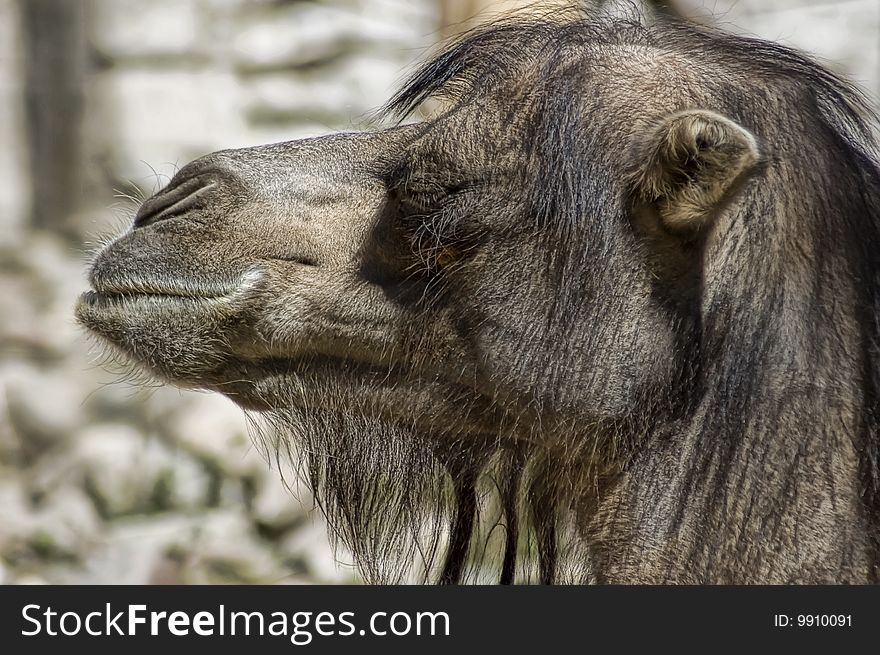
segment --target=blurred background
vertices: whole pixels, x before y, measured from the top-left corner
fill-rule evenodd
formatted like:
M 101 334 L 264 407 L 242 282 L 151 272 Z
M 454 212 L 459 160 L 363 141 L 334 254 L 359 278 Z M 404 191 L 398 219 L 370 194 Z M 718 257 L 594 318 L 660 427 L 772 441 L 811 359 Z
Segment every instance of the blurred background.
M 0 0 L 0 583 L 267 583 L 356 582 L 357 578 L 344 553 L 333 554 L 307 491 L 288 478 L 292 493 L 252 446 L 241 411 L 220 396 L 164 388 L 136 389 L 100 366 L 97 352 L 73 322 L 71 307 L 85 285 L 84 268 L 97 244 L 128 226 L 137 197 L 154 192 L 185 162 L 213 150 L 298 138 L 363 126 L 370 111 L 383 103 L 418 59 L 448 36 L 525 2 L 480 0 Z M 880 0 L 679 0 L 677 8 L 697 19 L 798 46 L 859 83 L 873 99 L 880 96 Z

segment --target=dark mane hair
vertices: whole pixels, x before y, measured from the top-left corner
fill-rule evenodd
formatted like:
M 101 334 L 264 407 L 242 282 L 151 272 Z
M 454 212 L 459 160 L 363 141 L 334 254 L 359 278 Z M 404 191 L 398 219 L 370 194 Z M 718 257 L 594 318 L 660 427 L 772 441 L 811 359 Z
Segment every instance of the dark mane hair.
M 874 116 L 863 93 L 792 48 L 668 19 L 652 22 L 572 11 L 564 16 L 514 17 L 466 34 L 418 69 L 383 110 L 401 120 L 432 98 L 443 102 L 442 116 L 486 98 L 516 97 L 511 123 L 522 131 L 525 201 L 521 216 L 543 227 L 552 256 L 546 264 L 559 290 L 539 320 L 548 339 L 575 329 L 572 309 L 582 304 L 584 281 L 595 261 L 595 244 L 608 239 L 604 226 L 588 219 L 599 206 L 609 221 L 625 222 L 633 209 L 624 187 L 626 156 L 609 157 L 608 144 L 582 129 L 602 99 L 584 97 L 583 62 L 608 45 L 670 52 L 718 74 L 704 81 L 721 106 L 711 107 L 737 120 L 767 146 L 763 186 L 744 191 L 741 214 L 729 225 L 700 281 L 701 295 L 685 302 L 663 299 L 681 330 L 679 384 L 633 400 L 631 415 L 612 427 L 615 438 L 603 446 L 625 474 L 641 476 L 641 507 L 652 508 L 670 483 L 679 491 L 674 523 L 662 527 L 671 535 L 694 530 L 692 516 L 705 516 L 718 537 L 684 556 L 697 570 L 711 566 L 760 566 L 761 553 L 742 534 L 782 531 L 789 516 L 773 503 L 781 497 L 803 509 L 813 501 L 806 487 L 811 480 L 833 488 L 840 484 L 836 451 L 850 447 L 859 459 L 860 506 L 868 525 L 874 580 L 880 578 L 880 178 Z M 456 442 L 440 453 L 433 437 L 419 444 L 393 435 L 364 419 L 326 413 L 303 422 L 294 408 L 276 411 L 278 434 L 269 438 L 271 449 L 285 449 L 292 440 L 309 458 L 309 473 L 325 511 L 369 579 L 401 580 L 415 558 L 428 578 L 445 543 L 455 553 L 470 536 L 474 513 L 484 545 L 469 557 L 473 580 L 487 577 L 479 568 L 494 551 L 506 552 L 503 572 L 528 540 L 527 562 L 541 570 L 538 579 L 583 581 L 597 577 L 589 562 L 625 551 L 626 529 L 602 529 L 620 518 L 582 498 L 584 487 L 595 488 L 607 469 L 601 463 L 586 474 L 579 462 L 595 462 L 596 443 L 575 438 L 564 457 L 528 444 L 518 448 Z M 563 407 L 577 400 L 568 397 L 564 379 L 549 370 L 536 378 Z M 648 461 L 678 427 L 681 431 L 681 462 Z M 322 420 L 326 430 L 288 437 L 291 425 L 312 424 Z M 630 524 L 654 520 L 646 515 L 626 517 Z M 841 351 L 859 364 L 838 364 Z M 509 528 L 503 541 L 494 529 L 503 523 Z M 850 341 L 860 344 L 858 354 L 848 351 Z M 363 439 L 338 439 L 356 431 Z

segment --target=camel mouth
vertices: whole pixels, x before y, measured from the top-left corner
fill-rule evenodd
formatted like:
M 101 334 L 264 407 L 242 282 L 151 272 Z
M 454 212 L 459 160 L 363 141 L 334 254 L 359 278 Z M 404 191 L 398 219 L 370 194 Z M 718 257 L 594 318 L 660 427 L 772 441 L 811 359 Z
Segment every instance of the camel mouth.
M 258 283 L 260 276 L 259 271 L 245 271 L 238 279 L 224 281 L 194 280 L 167 280 L 159 281 L 123 278 L 110 280 L 100 275 L 95 275 L 94 270 L 90 280 L 92 288 L 81 294 L 76 302 L 75 313 L 79 320 L 88 326 L 108 315 L 117 317 L 132 313 L 141 314 L 147 306 L 181 311 L 201 305 L 207 310 L 222 307 L 231 308 Z
M 117 306 L 146 300 L 156 302 L 205 302 L 227 300 L 239 287 L 201 288 L 191 286 L 159 285 L 132 282 L 123 284 L 107 284 L 93 285 L 93 289 L 84 292 L 79 298 L 78 305 L 96 308 L 104 306 Z
M 250 271 L 242 273 L 238 278 L 225 280 L 191 279 L 175 276 L 163 279 L 151 279 L 128 276 L 108 276 L 95 267 L 92 271 L 89 281 L 92 289 L 82 294 L 81 300 L 92 303 L 104 301 L 115 302 L 148 298 L 173 301 L 198 300 L 206 301 L 213 300 L 228 300 L 243 289 L 252 285 L 258 275 Z
M 93 289 L 82 294 L 97 298 L 119 298 L 150 297 L 176 299 L 199 299 L 204 300 L 217 299 L 230 296 L 238 289 L 240 285 L 210 284 L 160 284 L 143 281 L 126 281 L 111 283 L 93 283 Z
M 192 308 L 197 305 L 208 307 L 231 302 L 235 293 L 240 289 L 240 285 L 206 285 L 202 286 L 186 285 L 152 284 L 141 282 L 112 283 L 93 283 L 93 288 L 81 294 L 77 301 L 75 311 L 77 317 L 88 325 L 91 321 L 87 318 L 98 319 L 108 313 L 115 316 L 120 312 L 143 311 L 145 306 L 173 308 L 178 307 L 182 310 L 186 307 Z
M 193 293 L 188 290 L 168 290 L 156 291 L 140 289 L 136 290 L 120 290 L 111 292 L 92 290 L 80 294 L 79 303 L 84 305 L 95 306 L 103 304 L 108 305 L 116 305 L 139 300 L 148 299 L 159 301 L 207 301 L 223 299 L 224 295 L 208 295 Z
M 91 331 L 103 334 L 107 326 L 119 322 L 137 324 L 143 321 L 145 317 L 160 311 L 188 314 L 198 310 L 200 314 L 206 312 L 211 312 L 219 305 L 228 305 L 228 299 L 221 296 L 209 296 L 190 293 L 174 293 L 139 290 L 132 290 L 107 292 L 92 289 L 82 293 L 77 300 L 74 309 L 74 313 L 79 323 Z

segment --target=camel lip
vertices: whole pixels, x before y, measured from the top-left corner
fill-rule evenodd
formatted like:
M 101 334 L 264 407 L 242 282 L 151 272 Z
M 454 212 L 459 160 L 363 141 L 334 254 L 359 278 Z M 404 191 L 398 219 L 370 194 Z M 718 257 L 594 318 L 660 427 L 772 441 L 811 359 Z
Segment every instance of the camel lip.
M 149 299 L 175 301 L 205 301 L 223 299 L 226 295 L 210 295 L 193 293 L 189 291 L 175 290 L 166 290 L 158 291 L 139 289 L 121 289 L 110 291 L 88 290 L 80 295 L 80 303 L 92 306 L 103 304 L 117 304 L 140 299 Z
M 171 282 L 158 282 L 146 280 L 108 280 L 101 276 L 92 275 L 90 280 L 91 288 L 80 295 L 77 304 L 80 308 L 118 307 L 127 304 L 139 302 L 189 303 L 200 302 L 226 303 L 234 300 L 258 284 L 261 275 L 259 271 L 251 269 L 242 273 L 238 280 L 211 283 L 204 281 L 175 284 Z
M 117 296 L 131 297 L 140 296 L 150 296 L 180 298 L 207 299 L 219 298 L 229 296 L 239 288 L 238 284 L 196 285 L 159 284 L 146 281 L 121 281 L 110 283 L 106 282 L 92 283 L 92 289 L 97 295 L 110 297 Z
M 116 319 L 128 315 L 139 315 L 161 308 L 173 311 L 191 311 L 198 306 L 207 310 L 212 307 L 229 304 L 230 297 L 222 295 L 199 295 L 192 293 L 167 293 L 174 290 L 153 291 L 139 290 L 119 290 L 109 291 L 90 289 L 79 296 L 75 304 L 74 313 L 78 322 L 93 330 L 101 331 L 98 327 L 109 317 Z
M 150 297 L 176 299 L 196 299 L 205 300 L 227 298 L 243 287 L 244 277 L 234 281 L 228 280 L 220 281 L 171 279 L 155 280 L 146 278 L 123 276 L 108 276 L 93 269 L 89 279 L 91 290 L 85 293 L 91 298 L 123 299 L 127 298 Z
M 77 304 L 77 308 L 86 308 L 117 307 L 138 302 L 191 303 L 196 302 L 229 303 L 240 299 L 259 284 L 262 274 L 259 270 L 251 268 L 242 272 L 237 279 L 220 281 L 198 280 L 194 281 L 133 279 L 115 277 L 111 279 L 93 270 L 89 280 L 91 288 L 80 295 Z

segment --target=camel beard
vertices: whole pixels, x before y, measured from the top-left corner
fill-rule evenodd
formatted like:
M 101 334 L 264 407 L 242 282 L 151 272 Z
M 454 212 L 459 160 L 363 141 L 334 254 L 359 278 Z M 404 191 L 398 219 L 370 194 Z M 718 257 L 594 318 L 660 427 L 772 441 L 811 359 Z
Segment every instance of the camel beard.
M 350 552 L 358 570 L 367 583 L 496 583 L 500 582 L 584 583 L 592 580 L 587 544 L 577 528 L 581 509 L 573 500 L 576 475 L 568 474 L 549 452 L 539 452 L 532 444 L 518 448 L 475 440 L 470 434 L 432 434 L 386 419 L 366 398 L 355 399 L 324 382 L 321 399 L 338 399 L 338 408 L 310 406 L 300 401 L 270 411 L 251 415 L 254 435 L 266 458 L 275 461 L 279 468 L 288 466 L 311 487 L 315 501 L 327 519 L 335 548 L 341 545 Z

